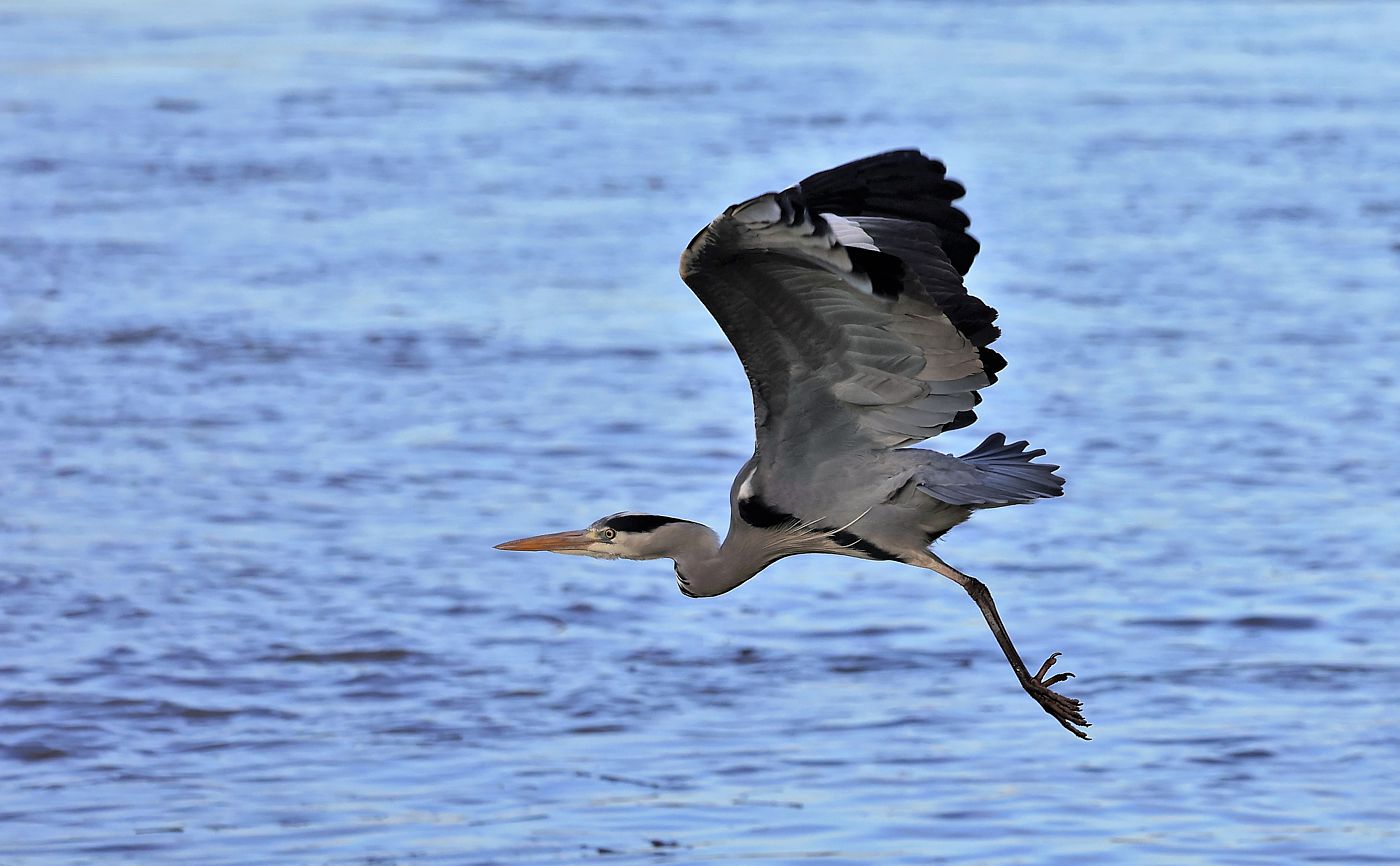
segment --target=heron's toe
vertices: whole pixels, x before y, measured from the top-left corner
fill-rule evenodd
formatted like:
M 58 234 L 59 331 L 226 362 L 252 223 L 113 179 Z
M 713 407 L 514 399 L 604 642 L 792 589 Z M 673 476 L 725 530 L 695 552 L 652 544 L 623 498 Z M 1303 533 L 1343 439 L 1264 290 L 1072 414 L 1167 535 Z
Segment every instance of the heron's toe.
M 1082 702 L 1076 699 L 1070 698 L 1052 690 L 1052 686 L 1074 677 L 1074 673 L 1064 672 L 1046 679 L 1046 675 L 1055 663 L 1059 653 L 1054 653 L 1045 661 L 1037 672 L 1026 684 L 1026 690 L 1041 706 L 1065 728 L 1082 739 L 1090 739 L 1080 728 L 1092 726 L 1081 713 Z

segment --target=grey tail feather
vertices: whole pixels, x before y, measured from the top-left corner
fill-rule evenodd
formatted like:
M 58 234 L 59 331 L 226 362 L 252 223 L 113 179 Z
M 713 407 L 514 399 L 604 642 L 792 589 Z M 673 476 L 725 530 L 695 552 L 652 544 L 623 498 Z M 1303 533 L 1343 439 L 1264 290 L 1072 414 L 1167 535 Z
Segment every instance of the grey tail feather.
M 1044 449 L 1026 450 L 1029 443 L 1023 440 L 1008 444 L 1003 433 L 989 435 L 979 446 L 959 458 L 983 473 L 983 479 L 977 486 L 984 497 L 983 502 L 1002 504 L 1026 503 L 1039 499 L 1059 496 L 1063 494 L 1064 479 L 1053 473 L 1061 467 L 1053 464 L 1032 462 L 1037 458 L 1046 455 Z

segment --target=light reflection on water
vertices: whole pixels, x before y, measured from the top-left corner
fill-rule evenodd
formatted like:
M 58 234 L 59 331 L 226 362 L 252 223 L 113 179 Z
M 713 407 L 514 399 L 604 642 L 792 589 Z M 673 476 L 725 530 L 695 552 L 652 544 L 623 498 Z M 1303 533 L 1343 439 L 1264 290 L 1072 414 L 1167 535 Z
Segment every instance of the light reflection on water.
M 439 3 L 345 4 L 314 1 L 183 11 L 162 5 L 10 4 L 0 15 L 0 293 L 0 675 L 0 860 L 30 865 L 113 857 L 143 863 L 812 862 L 1393 862 L 1397 590 L 1394 347 L 1400 333 L 1396 128 L 1397 14 L 1389 5 L 1031 6 L 848 4 L 721 10 Z M 996 428 L 1048 448 L 1071 482 L 1065 500 L 981 515 L 941 545 L 946 558 L 988 581 L 1027 655 L 1062 650 L 1097 739 L 1079 744 L 1028 703 L 963 594 L 908 569 L 827 558 L 788 559 L 730 596 L 697 603 L 677 595 L 666 567 L 495 554 L 490 543 L 635 507 L 726 523 L 726 491 L 751 442 L 747 391 L 724 338 L 673 274 L 679 248 L 732 200 L 870 151 L 911 144 L 947 159 L 984 246 L 970 284 L 1001 311 L 1008 367 L 975 427 L 936 445 L 956 451 Z

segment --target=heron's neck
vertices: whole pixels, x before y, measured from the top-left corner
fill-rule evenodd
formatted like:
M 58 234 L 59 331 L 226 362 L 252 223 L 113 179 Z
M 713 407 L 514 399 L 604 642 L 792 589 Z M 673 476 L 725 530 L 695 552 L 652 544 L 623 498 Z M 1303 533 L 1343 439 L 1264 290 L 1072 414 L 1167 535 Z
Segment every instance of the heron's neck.
M 735 588 L 759 572 L 769 562 L 763 557 L 762 549 L 743 533 L 731 532 L 721 545 L 715 532 L 700 524 L 689 524 L 690 528 L 672 547 L 667 555 L 675 562 L 678 580 L 682 590 L 693 596 L 712 596 L 721 594 Z

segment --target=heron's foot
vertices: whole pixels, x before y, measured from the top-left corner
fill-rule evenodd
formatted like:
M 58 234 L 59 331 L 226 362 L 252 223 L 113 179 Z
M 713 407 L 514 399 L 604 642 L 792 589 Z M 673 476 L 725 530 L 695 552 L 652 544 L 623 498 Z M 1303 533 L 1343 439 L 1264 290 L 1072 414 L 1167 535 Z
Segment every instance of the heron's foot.
M 1090 739 L 1080 728 L 1090 726 L 1081 713 L 1082 702 L 1065 696 L 1053 691 L 1051 687 L 1073 677 L 1074 673 L 1064 672 L 1047 678 L 1047 674 L 1054 665 L 1060 653 L 1056 652 L 1047 658 L 1035 675 L 1022 682 L 1025 691 L 1041 705 L 1043 709 L 1058 721 L 1064 728 L 1082 739 Z

